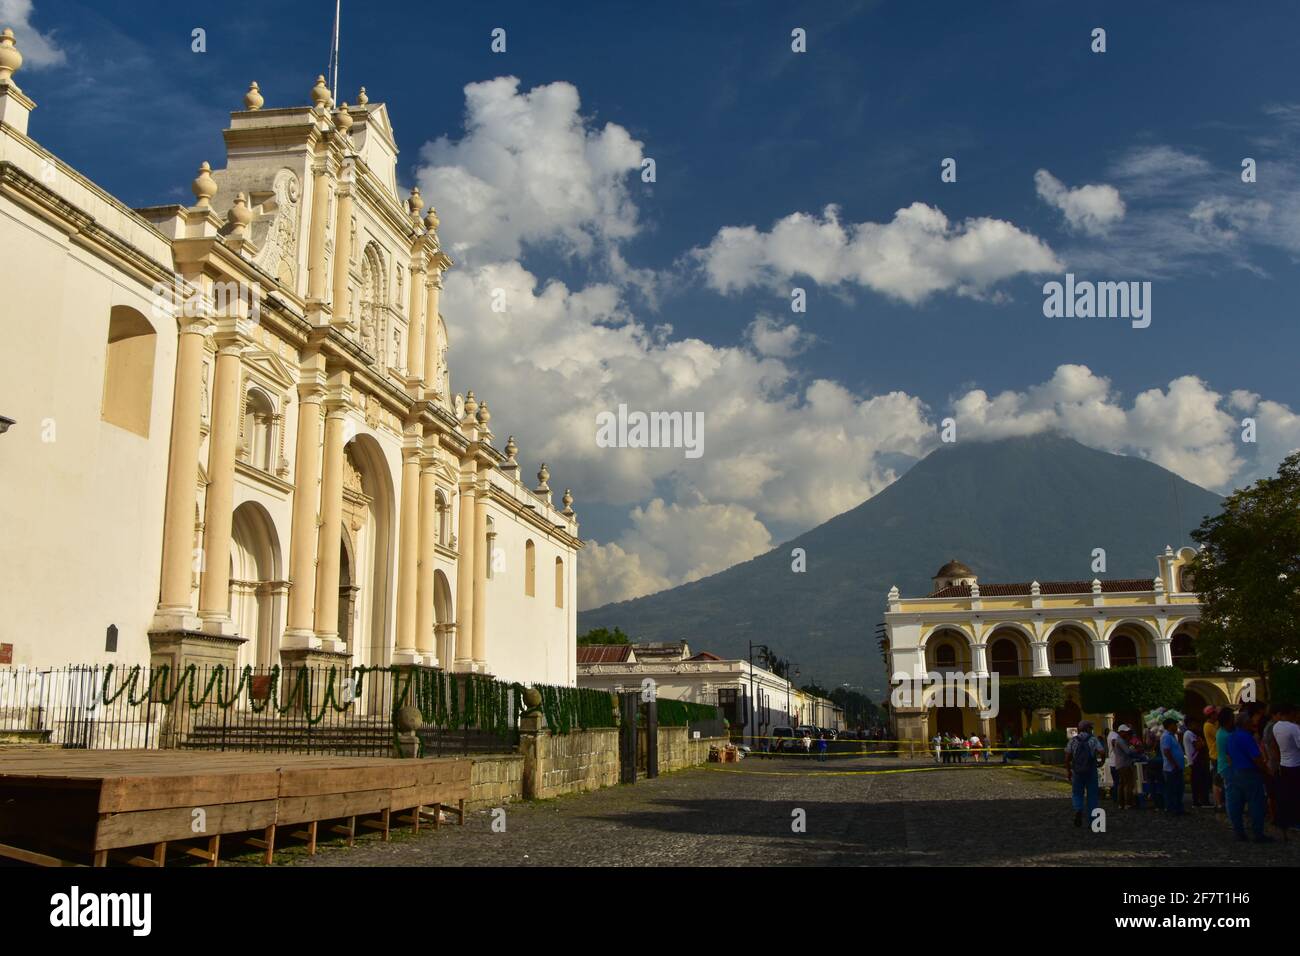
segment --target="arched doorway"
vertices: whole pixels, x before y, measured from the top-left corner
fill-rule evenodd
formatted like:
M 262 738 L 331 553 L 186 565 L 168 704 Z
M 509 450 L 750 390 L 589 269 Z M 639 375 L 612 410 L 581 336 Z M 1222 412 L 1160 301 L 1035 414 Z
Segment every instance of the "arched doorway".
M 348 592 L 340 595 L 340 614 L 347 606 L 350 619 L 346 624 L 347 649 L 355 666 L 385 666 L 391 662 L 392 638 L 390 605 L 394 578 L 393 485 L 386 460 L 375 438 L 368 434 L 360 434 L 345 446 L 343 529 L 343 556 L 349 557 Z M 340 618 L 340 637 L 346 632 Z M 344 579 L 341 566 L 340 587 Z
M 1020 654 L 1016 641 L 1000 631 L 1001 636 L 996 636 L 989 645 L 989 673 L 996 673 L 1003 677 L 1013 677 L 1020 676 Z
M 1110 663 L 1111 667 L 1137 666 L 1139 659 L 1136 641 L 1129 634 L 1118 634 L 1111 637 L 1109 644 L 1110 654 Z
M 281 576 L 278 540 L 271 517 L 261 504 L 250 501 L 237 506 L 232 517 L 230 568 L 230 614 L 238 635 L 246 639 L 238 650 L 237 663 L 240 668 L 250 665 L 265 668 L 279 663 L 278 643 L 280 608 L 278 585 Z
M 1068 698 L 1062 708 L 1057 708 L 1054 713 L 1054 728 L 1063 729 L 1076 726 L 1082 719 L 1082 714 L 1080 706 L 1073 698 Z
M 454 641 L 451 626 L 454 621 L 451 589 L 445 573 L 440 569 L 434 569 L 434 611 L 436 642 L 435 650 L 441 667 L 446 670 L 450 670 L 454 661 Z

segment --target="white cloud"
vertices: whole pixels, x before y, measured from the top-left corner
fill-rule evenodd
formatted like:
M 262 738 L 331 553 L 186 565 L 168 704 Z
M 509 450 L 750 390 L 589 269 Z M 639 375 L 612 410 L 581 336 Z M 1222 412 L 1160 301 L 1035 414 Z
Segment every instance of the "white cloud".
M 708 246 L 691 252 L 703 267 L 709 287 L 725 294 L 759 285 L 777 288 L 799 274 L 828 287 L 850 282 L 914 305 L 941 291 L 983 298 L 999 282 L 1018 275 L 1060 271 L 1062 266 L 1045 242 L 1005 221 L 981 216 L 953 225 L 940 210 L 919 202 L 897 211 L 889 223 L 841 224 L 837 206 L 827 206 L 819 216 L 796 212 L 776 222 L 768 233 L 751 226 L 721 228 Z
M 733 504 L 710 504 L 702 501 L 669 504 L 657 497 L 644 506 L 633 509 L 630 516 L 632 524 L 615 543 L 590 545 L 581 555 L 585 570 L 579 576 L 579 607 L 588 607 L 633 597 L 703 578 L 771 549 L 771 535 L 751 509 Z
M 908 392 L 861 395 L 835 381 L 802 379 L 794 360 L 811 339 L 803 329 L 774 316 L 758 314 L 734 346 L 674 336 L 671 326 L 644 322 L 628 303 L 631 292 L 651 299 L 662 291 L 665 277 L 627 264 L 620 247 L 640 229 L 637 207 L 624 183 L 639 161 L 641 147 L 616 126 L 596 129 L 579 115 L 577 91 L 561 82 L 520 94 L 517 81 L 507 78 L 467 86 L 467 135 L 427 146 L 420 187 L 439 207 L 445 238 L 462 250 L 461 264 L 446 275 L 442 311 L 450 327 L 453 389 L 471 388 L 491 405 L 499 443 L 515 434 L 526 479 L 542 460 L 550 464 L 555 489 L 574 488 L 580 520 L 587 502 L 628 508 L 628 525 L 609 540 L 590 540 L 580 559 L 579 607 L 638 596 L 711 574 L 763 552 L 779 540 L 856 506 L 896 480 L 901 466 L 935 448 L 940 418 L 953 413 L 963 440 L 1058 430 L 1094 447 L 1145 457 L 1220 491 L 1272 468 L 1300 439 L 1300 417 L 1284 406 L 1243 391 L 1222 395 L 1191 375 L 1124 401 L 1106 378 L 1081 365 L 1061 365 L 1045 382 L 992 395 L 973 387 L 934 409 Z M 695 251 L 715 288 L 725 292 L 802 273 L 828 285 L 857 283 L 913 303 L 939 291 L 983 295 L 1006 276 L 1062 268 L 1045 244 L 1004 221 L 980 218 L 954 227 L 938 210 L 917 203 L 884 224 L 841 225 L 833 206 L 818 217 L 791 215 L 764 234 L 752 228 L 722 229 L 707 249 Z M 679 449 L 597 448 L 596 415 L 622 403 L 634 410 L 704 413 L 704 455 L 692 461 Z M 608 281 L 572 286 L 540 279 L 518 260 L 534 244 L 551 244 L 602 268 Z M 1259 445 L 1241 446 L 1238 423 L 1245 413 L 1258 417 Z M 505 291 L 505 313 L 490 308 L 497 289 Z
M 580 112 L 579 91 L 570 83 L 556 82 L 521 93 L 517 77 L 502 77 L 466 85 L 466 136 L 455 142 L 443 136 L 421 149 L 422 166 L 417 175 L 421 191 L 437 205 L 453 254 L 471 254 L 479 262 L 518 257 L 526 244 L 556 244 L 564 254 L 588 255 L 600 245 L 622 241 L 637 232 L 637 210 L 628 189 L 627 176 L 641 166 L 642 146 L 623 127 L 610 123 L 599 129 L 589 126 Z
M 1062 212 L 1070 228 L 1091 235 L 1104 235 L 1111 225 L 1124 217 L 1125 205 L 1117 189 L 1110 185 L 1085 185 L 1069 189 L 1046 169 L 1039 169 L 1035 175 L 1035 183 L 1038 196 L 1050 205 Z
M 0 28 L 9 27 L 14 31 L 16 44 L 24 58 L 22 69 L 36 69 L 64 64 L 67 55 L 56 43 L 53 32 L 40 32 L 31 23 L 33 8 L 32 0 L 0 0 Z

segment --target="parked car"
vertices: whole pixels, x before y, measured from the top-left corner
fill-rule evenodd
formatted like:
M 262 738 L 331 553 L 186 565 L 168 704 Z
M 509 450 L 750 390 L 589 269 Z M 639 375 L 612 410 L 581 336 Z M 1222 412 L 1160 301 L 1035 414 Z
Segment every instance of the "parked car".
M 770 752 L 787 752 L 797 745 L 797 735 L 795 729 L 788 727 L 778 727 L 773 729 L 769 743 Z

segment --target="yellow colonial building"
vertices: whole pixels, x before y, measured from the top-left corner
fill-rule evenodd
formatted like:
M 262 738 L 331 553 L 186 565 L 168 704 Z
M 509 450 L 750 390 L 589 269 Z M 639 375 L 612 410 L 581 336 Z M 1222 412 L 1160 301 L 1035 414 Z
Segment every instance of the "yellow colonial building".
M 931 685 L 894 710 L 899 739 L 925 741 L 937 732 L 980 733 L 1002 740 L 1010 733 L 1072 725 L 1082 719 L 1078 677 L 1084 669 L 1136 665 L 1181 667 L 1185 672 L 1185 699 L 1168 703 L 1198 712 L 1208 704 L 1221 706 L 1237 700 L 1248 676 L 1232 671 L 1199 671 L 1194 652 L 1201 608 L 1187 566 L 1195 555 L 1194 548 L 1167 549 L 1157 559 L 1157 574 L 1151 579 L 1052 581 L 1002 584 L 980 583 L 975 571 L 955 559 L 936 572 L 928 596 L 903 597 L 896 586 L 889 593 L 885 624 L 892 681 L 897 686 L 913 686 L 930 674 L 1012 677 L 1057 677 L 1063 680 L 1068 698 L 1064 708 L 1036 713 L 1033 728 L 1024 727 L 1021 714 L 1003 709 L 996 716 L 982 717 L 975 693 L 944 701 L 941 690 Z M 1100 726 L 1117 720 L 1137 724 L 1138 714 L 1086 714 Z
M 399 196 L 396 139 L 387 109 L 361 89 L 352 104 L 335 102 L 322 77 L 280 105 L 253 82 L 224 132 L 227 159 L 220 169 L 203 163 L 192 183 L 194 203 L 131 209 L 41 146 L 28 130 L 35 103 L 14 81 L 22 60 L 18 39 L 5 29 L 0 42 L 0 409 L 9 427 L 0 439 L 0 660 L 17 665 L 120 662 L 414 664 L 558 684 L 575 683 L 577 520 L 569 493 L 554 503 L 544 463 L 535 484 L 523 480 L 513 437 L 500 444 L 486 400 L 453 392 L 449 372 L 450 338 L 440 310 L 441 276 L 454 264 L 439 242 L 439 219 L 416 190 Z

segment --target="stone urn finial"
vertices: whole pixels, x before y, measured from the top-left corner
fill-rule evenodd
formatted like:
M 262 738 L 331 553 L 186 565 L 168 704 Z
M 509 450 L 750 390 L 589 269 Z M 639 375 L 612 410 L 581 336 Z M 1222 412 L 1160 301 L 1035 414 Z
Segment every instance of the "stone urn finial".
M 247 202 L 246 194 L 239 192 L 228 214 L 228 220 L 233 226 L 233 233 L 238 237 L 243 237 L 246 232 L 246 227 L 253 221 L 253 213 Z
M 526 687 L 522 693 L 522 697 L 525 707 L 524 716 L 533 716 L 541 712 L 540 705 L 542 701 L 542 694 L 534 687 Z
M 204 160 L 199 169 L 198 174 L 192 184 L 192 190 L 196 198 L 196 205 L 201 208 L 210 208 L 211 200 L 216 194 L 219 186 L 211 175 L 211 168 L 209 163 Z
M 344 101 L 334 115 L 334 120 L 336 128 L 345 134 L 349 133 L 354 123 L 353 117 L 351 117 L 348 104 Z
M 358 106 L 364 106 L 368 104 L 369 100 L 365 86 L 360 87 L 356 102 Z
M 549 469 L 546 463 L 542 463 L 537 475 L 539 483 L 535 491 L 540 494 L 549 494 L 551 490 L 548 484 L 550 474 Z
M 474 420 L 478 407 L 478 403 L 474 395 L 473 390 L 468 390 L 465 400 L 463 408 L 466 419 Z
M 562 513 L 567 517 L 572 517 L 575 513 L 573 507 L 574 498 L 570 489 L 566 488 L 562 499 L 563 509 Z
M 260 110 L 264 103 L 264 99 L 260 92 L 259 84 L 254 80 L 250 86 L 244 97 L 245 110 L 254 111 Z
M 326 83 L 324 75 L 318 75 L 310 94 L 313 106 L 328 109 L 332 104 L 332 97 Z
M 509 435 L 504 450 L 509 462 L 514 463 L 516 459 L 518 448 L 513 435 Z
M 24 59 L 15 42 L 15 36 L 12 29 L 6 27 L 0 35 L 0 83 L 7 83 L 12 82 L 12 76 L 21 66 Z
M 440 221 L 433 206 L 430 206 L 427 214 L 424 220 L 425 227 L 429 232 L 434 233 L 437 231 Z
M 407 205 L 412 216 L 418 219 L 423 209 L 423 200 L 418 185 L 413 187 L 409 196 Z

